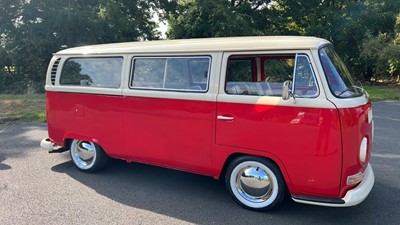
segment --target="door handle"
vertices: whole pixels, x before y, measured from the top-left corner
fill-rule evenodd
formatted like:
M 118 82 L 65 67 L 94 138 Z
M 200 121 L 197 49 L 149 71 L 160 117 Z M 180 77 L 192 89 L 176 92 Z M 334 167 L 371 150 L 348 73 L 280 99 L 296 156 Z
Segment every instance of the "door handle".
M 234 117 L 230 116 L 218 115 L 217 118 L 219 120 L 229 121 L 234 120 Z

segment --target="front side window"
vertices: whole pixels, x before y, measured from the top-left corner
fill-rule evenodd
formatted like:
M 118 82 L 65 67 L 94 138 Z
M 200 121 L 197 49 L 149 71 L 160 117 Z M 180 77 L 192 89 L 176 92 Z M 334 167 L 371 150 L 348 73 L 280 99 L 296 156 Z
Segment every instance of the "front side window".
M 79 86 L 92 87 L 115 88 L 120 87 L 123 58 L 121 57 L 113 57 L 111 58 L 71 58 L 67 60 L 64 64 L 60 79 L 60 84 L 63 85 Z
M 293 92 L 296 97 L 313 97 L 317 95 L 318 93 L 318 88 L 315 76 L 310 62 L 308 57 L 305 55 L 297 55 L 296 60 L 296 64 L 293 85 L 294 83 Z
M 252 82 L 254 75 L 254 64 L 252 59 L 233 59 L 235 58 L 228 60 L 228 78 L 227 76 L 228 81 L 237 82 Z
M 318 93 L 317 83 L 309 60 L 306 55 L 298 54 L 284 54 L 280 55 L 276 55 L 232 56 L 228 59 L 225 89 L 226 94 L 243 95 L 268 96 L 282 96 L 282 91 L 283 83 L 288 80 L 293 81 L 294 85 L 292 90 L 296 97 L 315 97 Z
M 160 57 L 154 58 L 148 57 L 138 58 L 133 59 L 133 66 L 130 87 L 138 89 L 147 89 L 181 91 L 206 92 L 208 88 L 208 83 L 210 63 L 210 57 Z
M 263 64 L 264 68 L 265 80 L 271 88 L 273 96 L 282 96 L 282 87 L 284 82 L 288 80 L 293 80 L 293 75 L 295 63 L 295 54 L 291 55 L 284 55 L 270 56 L 266 56 L 263 61 L 265 62 Z
M 332 46 L 325 46 L 319 50 L 319 55 L 321 62 L 323 68 L 331 91 L 333 95 L 339 98 L 348 98 L 361 96 L 363 94 L 363 90 L 361 86 L 356 86 L 354 79 L 348 70 L 344 63 L 338 55 L 334 50 Z

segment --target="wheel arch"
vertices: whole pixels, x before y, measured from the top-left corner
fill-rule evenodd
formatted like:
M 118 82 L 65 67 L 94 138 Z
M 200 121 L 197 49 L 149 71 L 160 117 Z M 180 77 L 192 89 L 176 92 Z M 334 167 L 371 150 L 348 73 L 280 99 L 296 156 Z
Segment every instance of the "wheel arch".
M 284 165 L 282 161 L 277 157 L 271 154 L 259 155 L 261 154 L 252 154 L 239 152 L 235 152 L 235 153 L 230 154 L 226 159 L 220 171 L 219 177 L 217 177 L 221 180 L 225 180 L 220 178 L 224 178 L 226 173 L 229 166 L 232 162 L 234 160 L 237 158 L 247 156 L 251 156 L 263 158 L 270 161 L 272 163 L 279 169 L 283 177 L 286 188 L 290 193 L 295 192 L 295 188 L 292 183 L 289 174 L 288 174 Z
M 74 139 L 75 138 L 65 138 L 64 141 L 64 145 L 66 149 L 70 150 L 70 148 L 71 144 Z
M 92 142 L 96 144 L 102 148 L 104 151 L 104 149 L 101 143 L 98 138 L 83 135 L 77 134 L 66 134 L 63 139 L 63 141 L 65 148 L 69 148 L 73 140 L 78 140 Z

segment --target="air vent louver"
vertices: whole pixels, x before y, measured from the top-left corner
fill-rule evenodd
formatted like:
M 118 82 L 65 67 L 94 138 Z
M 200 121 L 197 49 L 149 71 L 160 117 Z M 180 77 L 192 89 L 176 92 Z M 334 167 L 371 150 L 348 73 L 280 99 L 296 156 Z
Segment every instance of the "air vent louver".
M 61 58 L 58 58 L 54 63 L 52 67 L 51 74 L 51 81 L 52 85 L 55 85 L 56 77 L 57 70 L 60 62 Z

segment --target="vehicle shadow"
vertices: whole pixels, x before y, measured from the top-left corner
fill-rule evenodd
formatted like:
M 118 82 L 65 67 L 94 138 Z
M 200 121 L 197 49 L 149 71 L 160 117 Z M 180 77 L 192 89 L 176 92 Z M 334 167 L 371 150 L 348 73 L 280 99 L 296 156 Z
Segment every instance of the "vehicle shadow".
M 2 163 L 6 158 L 5 156 L 1 155 L 0 156 L 0 171 L 3 170 L 7 170 L 12 168 L 12 167 L 4 163 Z
M 398 204 L 398 197 L 392 198 L 398 195 L 398 189 L 386 185 L 377 181 L 373 190 L 366 200 L 361 204 L 355 207 L 343 208 L 334 208 L 314 206 L 295 203 L 289 199 L 276 209 L 268 212 L 256 212 L 244 209 L 237 205 L 231 198 L 221 182 L 208 177 L 136 163 L 129 164 L 119 160 L 111 160 L 108 166 L 100 172 L 95 174 L 84 173 L 75 168 L 70 160 L 51 168 L 54 172 L 67 174 L 74 179 L 96 191 L 97 193 L 124 205 L 142 209 L 172 217 L 192 223 L 201 224 L 247 224 L 266 223 L 293 224 L 380 224 L 385 220 L 384 224 L 395 224 L 399 222 L 392 216 L 397 214 L 398 208 L 388 206 Z M 389 207 L 384 210 L 376 211 L 376 206 L 382 202 Z
M 20 158 L 33 153 L 32 146 L 38 146 L 37 135 L 36 131 L 40 131 L 39 134 L 48 130 L 46 124 L 39 124 L 34 123 L 30 124 L 22 124 L 10 126 L 0 126 L 0 170 L 8 170 L 13 168 L 3 162 L 10 158 Z M 39 149 L 34 151 L 41 151 Z M 18 142 L 16 145 L 16 141 Z

